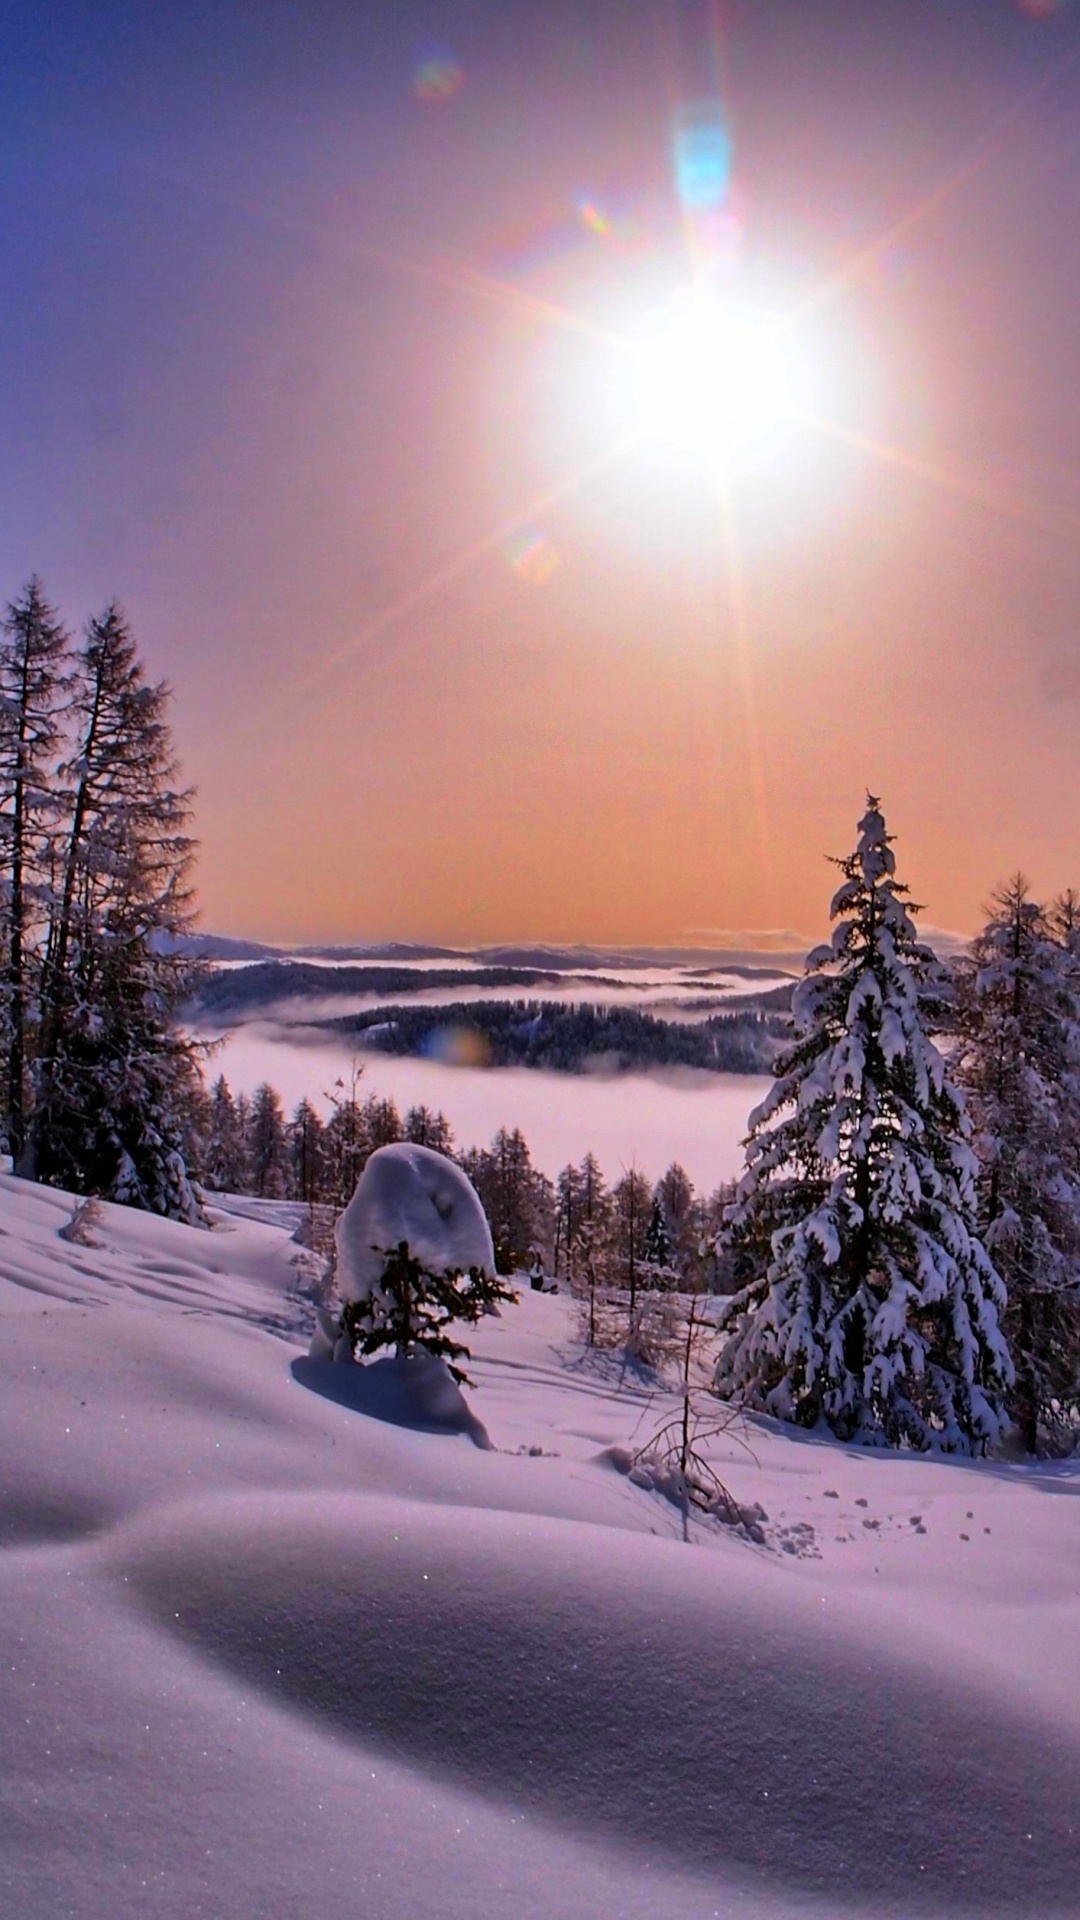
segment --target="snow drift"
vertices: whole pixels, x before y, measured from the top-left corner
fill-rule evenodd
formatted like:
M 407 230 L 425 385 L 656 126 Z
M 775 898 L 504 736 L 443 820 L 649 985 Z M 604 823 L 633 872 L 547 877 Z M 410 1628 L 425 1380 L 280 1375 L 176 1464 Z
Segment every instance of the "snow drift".
M 1043 1920 L 1080 1914 L 1075 1782 L 1080 1778 L 1080 1682 L 1070 1649 L 1079 1629 L 1080 1463 L 1014 1466 L 851 1450 L 763 1422 L 717 1441 L 717 1465 L 739 1503 L 765 1507 L 764 1545 L 694 1521 L 688 1548 L 670 1503 L 610 1469 L 610 1448 L 635 1449 L 671 1402 L 590 1371 L 574 1341 L 571 1301 L 533 1293 L 474 1331 L 475 1406 L 495 1444 L 490 1452 L 392 1424 L 295 1385 L 310 1325 L 304 1254 L 289 1238 L 302 1208 L 218 1210 L 208 1234 L 106 1205 L 88 1247 L 62 1238 L 72 1199 L 0 1176 L 0 1619 L 0 1911 L 91 1920 L 281 1920 L 402 1920 L 712 1920 Z

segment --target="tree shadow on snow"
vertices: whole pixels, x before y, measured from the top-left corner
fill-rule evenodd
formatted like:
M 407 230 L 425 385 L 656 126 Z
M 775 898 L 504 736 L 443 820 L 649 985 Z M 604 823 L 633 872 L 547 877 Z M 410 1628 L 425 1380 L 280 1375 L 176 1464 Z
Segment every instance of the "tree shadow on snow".
M 449 1435 L 465 1434 L 481 1449 L 490 1451 L 492 1443 L 481 1421 L 472 1413 L 460 1388 L 441 1360 L 425 1354 L 408 1359 L 392 1358 L 355 1365 L 337 1364 L 331 1361 L 299 1357 L 292 1362 L 290 1371 L 297 1383 L 342 1406 L 384 1422 L 422 1432 Z

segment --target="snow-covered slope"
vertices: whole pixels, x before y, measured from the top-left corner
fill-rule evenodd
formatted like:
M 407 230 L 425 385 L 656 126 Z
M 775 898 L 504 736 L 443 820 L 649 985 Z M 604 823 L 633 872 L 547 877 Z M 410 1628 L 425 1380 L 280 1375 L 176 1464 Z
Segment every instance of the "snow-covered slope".
M 606 1449 L 641 1443 L 664 1409 L 583 1360 L 566 1299 L 528 1294 L 473 1335 L 474 1405 L 496 1449 L 382 1424 L 310 1391 L 290 1371 L 307 1344 L 303 1256 L 289 1238 L 297 1210 L 246 1203 L 203 1234 L 106 1206 L 86 1248 L 61 1239 L 71 1201 L 0 1177 L 0 1619 L 3 1623 L 0 1741 L 0 1911 L 34 1920 L 325 1916 L 325 1920 L 476 1920 L 476 1916 L 786 1920 L 799 1916 L 1080 1914 L 1079 1479 L 1076 1469 L 967 1464 L 854 1452 L 759 1425 L 722 1443 L 716 1459 L 737 1497 L 767 1509 L 764 1546 L 703 1525 L 684 1546 L 674 1510 L 612 1468 Z

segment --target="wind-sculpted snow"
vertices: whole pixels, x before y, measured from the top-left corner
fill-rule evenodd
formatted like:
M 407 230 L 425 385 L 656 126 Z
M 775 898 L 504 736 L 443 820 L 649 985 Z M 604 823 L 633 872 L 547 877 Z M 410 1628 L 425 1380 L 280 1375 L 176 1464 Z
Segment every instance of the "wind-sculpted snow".
M 761 1513 L 758 1544 L 694 1518 L 688 1547 L 658 1480 L 621 1471 L 678 1403 L 581 1353 L 570 1299 L 531 1293 L 473 1329 L 469 1409 L 493 1441 L 484 1452 L 460 1434 L 414 1431 L 297 1384 L 311 1321 L 292 1208 L 226 1202 L 207 1234 L 106 1205 L 89 1248 L 62 1238 L 72 1198 L 0 1175 L 0 1913 L 24 1920 L 658 1920 L 1078 1920 L 1080 1897 L 1074 1805 L 1080 1769 L 1080 1685 L 1077 1668 L 1080 1483 L 1075 1462 L 1040 1466 L 865 1453 L 761 1422 L 719 1436 L 712 1457 L 736 1501 Z M 377 1368 L 325 1367 L 344 1381 Z
M 908 1897 L 921 1909 L 1031 1915 L 1073 1898 L 1080 1861 L 1075 1790 L 1080 1773 L 1080 1742 L 1054 1737 L 974 1688 L 857 1634 L 810 1590 L 764 1592 L 756 1569 L 563 1522 L 472 1514 L 466 1531 L 453 1509 L 340 1497 L 312 1503 L 264 1496 L 175 1513 L 127 1546 L 118 1564 L 167 1626 L 273 1697 L 396 1757 L 641 1850 L 842 1901 Z

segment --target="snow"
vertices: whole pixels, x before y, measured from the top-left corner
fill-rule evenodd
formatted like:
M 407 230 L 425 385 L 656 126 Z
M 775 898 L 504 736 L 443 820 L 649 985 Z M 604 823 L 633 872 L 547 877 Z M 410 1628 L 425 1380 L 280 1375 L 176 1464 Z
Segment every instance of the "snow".
M 424 1105 L 447 1114 L 459 1145 L 486 1145 L 500 1126 L 521 1127 L 536 1165 L 553 1178 L 567 1161 L 579 1162 L 587 1151 L 594 1151 L 610 1181 L 633 1164 L 655 1181 L 677 1159 L 704 1192 L 739 1173 L 748 1114 L 772 1086 L 768 1077 L 681 1070 L 647 1075 L 563 1075 L 525 1068 L 476 1069 L 413 1057 L 382 1055 L 374 1051 L 363 1055 L 362 1093 L 394 1098 L 403 1114 L 410 1105 Z M 348 1078 L 354 1053 L 348 1043 L 284 1038 L 282 1029 L 250 1024 L 233 1030 L 213 1057 L 213 1073 L 223 1072 L 234 1091 L 251 1095 L 263 1080 L 277 1087 L 289 1112 L 306 1095 L 323 1115 L 330 1109 L 327 1092 L 338 1078 Z
M 567 1297 L 531 1293 L 470 1331 L 473 1410 L 493 1448 L 375 1418 L 302 1382 L 310 1262 L 290 1237 L 301 1207 L 223 1204 L 209 1234 L 105 1205 L 86 1245 L 60 1237 L 76 1208 L 69 1196 L 0 1176 L 0 1614 L 5 1626 L 0 1699 L 0 1911 L 46 1920 L 296 1920 L 402 1920 L 908 1920 L 1080 1914 L 1076 1793 L 1080 1747 L 1080 1677 L 1069 1650 L 1079 1630 L 1080 1466 L 963 1461 L 852 1449 L 760 1419 L 713 1442 L 714 1464 L 740 1504 L 763 1508 L 763 1545 L 694 1519 L 687 1547 L 671 1500 L 620 1473 L 676 1402 L 585 1361 Z
M 474 1267 L 493 1275 L 496 1261 L 487 1220 L 473 1186 L 461 1168 L 441 1154 L 420 1145 L 401 1143 L 383 1147 L 370 1155 L 353 1196 L 337 1226 L 337 1281 L 344 1300 L 365 1301 L 376 1291 L 389 1254 L 405 1241 L 413 1257 L 431 1273 L 468 1272 Z
M 477 1446 L 486 1449 L 492 1445 L 487 1432 L 469 1406 L 466 1397 L 441 1358 L 424 1353 L 366 1361 L 356 1366 L 346 1340 L 341 1343 L 345 1351 L 316 1356 L 313 1342 L 313 1355 L 292 1362 L 293 1377 L 301 1384 L 367 1416 L 424 1432 L 467 1435 Z M 342 1358 L 347 1365 L 336 1364 Z

